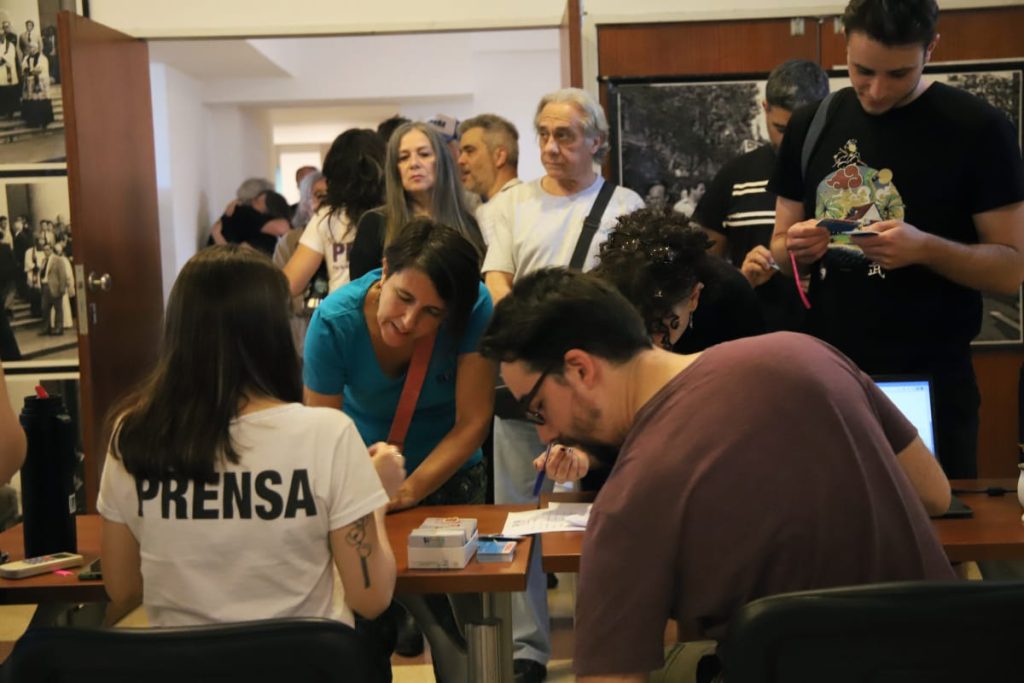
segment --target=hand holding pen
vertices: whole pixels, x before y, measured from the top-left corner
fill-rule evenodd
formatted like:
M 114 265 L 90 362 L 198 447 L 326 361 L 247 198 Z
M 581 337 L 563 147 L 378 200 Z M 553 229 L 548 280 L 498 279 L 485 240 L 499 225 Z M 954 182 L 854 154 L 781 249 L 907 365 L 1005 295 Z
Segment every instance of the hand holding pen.
M 534 463 L 534 467 L 539 471 L 533 489 L 533 497 L 537 497 L 539 494 L 544 482 L 547 463 L 551 453 L 553 445 L 553 442 L 549 442 L 544 454 L 535 459 Z M 538 462 L 540 462 L 540 466 L 538 468 Z
M 573 482 L 581 479 L 589 472 L 589 459 L 586 453 L 575 448 L 551 443 L 545 453 L 533 460 L 534 467 L 539 473 L 535 489 L 538 493 L 545 475 L 557 483 Z
M 747 253 L 740 269 L 752 287 L 757 287 L 765 283 L 779 271 L 779 267 L 775 262 L 771 253 L 765 246 L 757 245 Z

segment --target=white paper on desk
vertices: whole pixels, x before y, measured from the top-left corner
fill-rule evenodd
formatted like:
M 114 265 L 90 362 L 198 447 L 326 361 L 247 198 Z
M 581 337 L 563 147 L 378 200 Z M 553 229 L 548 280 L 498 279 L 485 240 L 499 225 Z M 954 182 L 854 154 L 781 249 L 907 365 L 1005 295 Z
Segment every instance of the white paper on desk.
M 503 536 L 520 535 L 527 535 L 550 532 L 577 531 L 585 529 L 591 507 L 591 503 L 552 503 L 550 507 L 531 511 L 509 513 L 502 532 Z

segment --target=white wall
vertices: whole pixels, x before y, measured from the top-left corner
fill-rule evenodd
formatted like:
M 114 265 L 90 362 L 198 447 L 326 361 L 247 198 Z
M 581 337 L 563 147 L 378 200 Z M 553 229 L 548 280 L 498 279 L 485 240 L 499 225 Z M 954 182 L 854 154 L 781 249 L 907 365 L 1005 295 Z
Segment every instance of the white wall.
M 488 2 L 483 0 L 387 0 L 379 1 L 297 0 L 289 3 L 286 10 L 280 2 L 269 0 L 152 0 L 90 0 L 91 17 L 109 26 L 138 37 L 173 37 L 336 34 L 549 26 L 557 25 L 564 11 L 564 0 L 525 0 Z
M 247 177 L 262 177 L 272 181 L 274 174 L 273 136 L 268 109 L 247 105 L 217 105 L 205 107 L 207 131 L 207 140 L 205 160 L 208 171 L 207 189 L 209 198 L 209 222 L 215 220 L 222 212 L 227 203 L 233 199 L 238 185 Z
M 150 38 L 226 36 L 316 35 L 350 33 L 383 33 L 388 32 L 558 26 L 564 13 L 566 0 L 525 0 L 490 2 L 479 0 L 380 0 L 376 2 L 325 0 L 292 0 L 284 12 L 281 3 L 270 0 L 150 0 L 90 0 L 91 15 L 95 20 L 134 36 Z M 796 0 L 584 0 L 583 6 L 589 20 L 597 23 L 738 18 L 836 13 L 845 6 L 846 1 Z M 942 9 L 950 9 L 1016 5 L 1021 0 L 939 0 Z
M 520 175 L 529 179 L 543 173 L 532 131 L 532 114 L 540 96 L 561 84 L 557 29 L 395 36 L 261 40 L 246 41 L 292 77 L 224 78 L 203 81 L 162 63 L 151 65 L 164 288 L 165 297 L 179 269 L 204 241 L 210 224 L 218 217 L 243 178 L 260 176 L 273 180 L 278 153 L 293 145 L 329 145 L 336 135 L 353 126 L 372 127 L 394 113 L 421 120 L 442 112 L 462 120 L 485 111 L 507 116 L 521 131 Z M 282 169 L 282 188 L 291 188 L 293 170 Z
M 199 240 L 207 227 L 209 197 L 204 190 L 207 162 L 203 149 L 206 145 L 205 108 L 200 100 L 201 84 L 175 69 L 159 64 L 152 64 L 150 74 L 154 119 L 154 131 L 161 257 L 165 300 L 178 270 L 195 251 Z
M 268 112 L 264 109 L 241 106 L 218 105 L 211 107 L 204 104 L 202 83 L 166 65 L 152 63 L 150 72 L 154 117 L 154 132 L 164 294 L 166 299 L 178 271 L 206 240 L 210 226 L 233 196 L 239 183 L 247 177 L 256 176 L 272 179 L 274 171 L 272 139 Z

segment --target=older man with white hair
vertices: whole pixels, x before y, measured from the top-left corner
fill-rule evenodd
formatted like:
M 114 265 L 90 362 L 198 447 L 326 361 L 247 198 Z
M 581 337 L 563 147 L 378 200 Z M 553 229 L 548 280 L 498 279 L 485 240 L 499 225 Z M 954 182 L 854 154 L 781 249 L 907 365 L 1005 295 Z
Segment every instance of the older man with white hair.
M 485 281 L 495 304 L 509 293 L 514 282 L 528 273 L 550 266 L 567 266 L 584 271 L 594 267 L 600 246 L 620 216 L 643 207 L 643 199 L 631 190 L 606 183 L 597 170 L 609 148 L 607 118 L 599 103 L 583 89 L 567 88 L 546 95 L 540 100 L 534 122 L 545 176 L 513 187 L 493 197 L 480 229 L 492 239 L 483 266 Z M 514 401 L 503 402 L 500 395 L 494 430 L 495 503 L 522 503 L 536 500 L 532 460 L 545 448 L 532 425 L 516 414 Z M 514 652 L 517 681 L 543 681 L 550 653 L 550 635 L 546 597 L 546 584 L 540 565 L 540 553 L 533 554 L 526 592 L 513 595 Z

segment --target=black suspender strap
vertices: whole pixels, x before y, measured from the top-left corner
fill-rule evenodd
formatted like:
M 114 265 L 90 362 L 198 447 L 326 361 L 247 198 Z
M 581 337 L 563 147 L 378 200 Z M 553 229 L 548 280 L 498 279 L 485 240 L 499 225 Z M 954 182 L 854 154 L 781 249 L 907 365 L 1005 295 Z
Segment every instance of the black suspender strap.
M 581 270 L 594 237 L 600 225 L 602 218 L 616 186 L 605 180 L 584 223 L 578 240 L 569 264 L 571 270 Z

